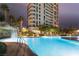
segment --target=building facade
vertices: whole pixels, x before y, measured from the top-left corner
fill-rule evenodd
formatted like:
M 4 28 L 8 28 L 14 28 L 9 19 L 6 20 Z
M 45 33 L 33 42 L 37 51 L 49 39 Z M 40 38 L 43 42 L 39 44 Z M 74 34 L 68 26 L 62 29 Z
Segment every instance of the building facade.
M 27 5 L 27 15 L 28 23 L 28 27 L 37 27 L 41 25 L 47 25 L 58 26 L 58 4 L 56 3 L 30 3 L 28 4 Z

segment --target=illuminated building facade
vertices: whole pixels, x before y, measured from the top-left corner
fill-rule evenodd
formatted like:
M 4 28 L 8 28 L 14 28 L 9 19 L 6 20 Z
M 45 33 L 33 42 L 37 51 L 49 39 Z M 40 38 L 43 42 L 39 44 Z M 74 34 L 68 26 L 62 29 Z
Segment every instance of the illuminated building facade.
M 27 16 L 28 22 L 28 27 L 37 27 L 41 25 L 47 25 L 58 26 L 58 4 L 56 3 L 29 3 L 27 6 L 27 14 L 28 18 Z

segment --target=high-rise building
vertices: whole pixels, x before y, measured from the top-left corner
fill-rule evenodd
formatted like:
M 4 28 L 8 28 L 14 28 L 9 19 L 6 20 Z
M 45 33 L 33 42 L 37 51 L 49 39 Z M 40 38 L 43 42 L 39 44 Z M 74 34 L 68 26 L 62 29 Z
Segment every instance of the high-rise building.
M 56 3 L 29 3 L 27 6 L 27 11 L 28 23 L 28 27 L 37 27 L 41 25 L 48 25 L 57 26 L 58 28 L 58 4 Z

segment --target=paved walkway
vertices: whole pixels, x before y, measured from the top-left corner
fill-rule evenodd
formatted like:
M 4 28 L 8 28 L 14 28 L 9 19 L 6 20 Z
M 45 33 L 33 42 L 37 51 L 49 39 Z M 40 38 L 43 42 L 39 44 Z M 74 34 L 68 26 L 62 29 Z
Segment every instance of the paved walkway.
M 5 43 L 7 46 L 7 53 L 6 51 L 5 56 L 35 56 L 37 55 L 33 53 L 26 44 L 19 43 L 13 42 L 5 42 Z M 18 46 L 21 45 L 23 47 Z

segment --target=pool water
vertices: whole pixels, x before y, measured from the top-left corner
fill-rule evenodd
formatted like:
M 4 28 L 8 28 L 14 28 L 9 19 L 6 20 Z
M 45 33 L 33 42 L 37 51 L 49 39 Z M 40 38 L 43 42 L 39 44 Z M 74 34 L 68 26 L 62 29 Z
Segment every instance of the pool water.
M 22 39 L 16 38 L 9 38 L 1 40 L 0 41 L 7 42 L 17 42 L 17 39 L 22 40 L 20 39 L 26 40 L 24 42 L 28 45 L 31 50 L 39 56 L 73 56 L 77 55 L 75 56 L 79 55 L 79 42 L 77 41 L 75 41 L 63 39 L 60 37 L 55 37 L 51 36 L 53 37 L 47 36 L 42 36 L 44 37 L 30 38 L 20 38 Z
M 31 38 L 33 39 L 29 38 L 27 42 L 28 42 L 28 46 L 30 47 L 33 52 L 40 56 L 70 56 L 79 55 L 79 42 L 76 41 L 66 40 L 59 37 L 41 37 L 37 38 Z

